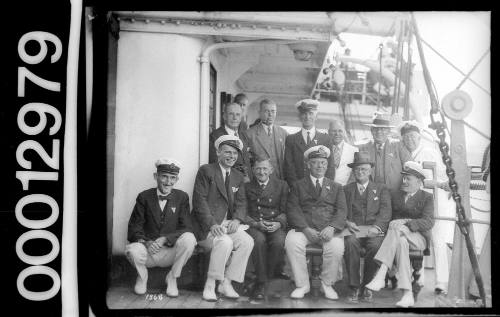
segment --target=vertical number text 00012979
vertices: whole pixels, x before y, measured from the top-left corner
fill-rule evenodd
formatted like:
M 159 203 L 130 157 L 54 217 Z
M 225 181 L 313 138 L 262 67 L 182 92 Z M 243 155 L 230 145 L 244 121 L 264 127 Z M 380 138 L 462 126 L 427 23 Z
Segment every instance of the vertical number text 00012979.
M 53 64 L 59 61 L 63 52 L 63 46 L 61 40 L 54 34 L 41 31 L 26 32 L 18 41 L 18 52 L 20 59 L 26 64 L 18 66 L 18 74 L 17 97 L 23 105 L 18 111 L 17 120 L 18 127 L 24 134 L 25 138 L 34 138 L 23 140 L 18 146 L 16 152 L 16 160 L 20 167 L 26 170 L 16 171 L 16 178 L 21 182 L 23 191 L 28 191 L 31 182 L 37 181 L 54 182 L 59 180 L 60 146 L 60 139 L 52 139 L 51 155 L 35 138 L 42 133 L 47 133 L 51 136 L 55 135 L 60 129 L 62 125 L 62 117 L 60 111 L 52 105 L 41 102 L 35 102 L 23 103 L 27 79 L 43 89 L 57 93 L 61 93 L 61 83 L 44 79 L 29 70 L 29 66 L 49 62 Z M 43 301 L 54 297 L 59 291 L 61 284 L 60 277 L 57 271 L 46 265 L 52 261 L 59 255 L 60 245 L 58 237 L 48 230 L 59 218 L 59 206 L 56 200 L 47 194 L 36 193 L 23 196 L 17 203 L 15 207 L 15 215 L 18 222 L 28 230 L 19 236 L 16 243 L 16 252 L 20 260 L 29 265 L 20 272 L 17 279 L 17 288 L 20 295 L 29 300 L 36 301 Z M 24 244 L 31 239 L 44 239 L 51 243 L 51 251 L 47 254 L 34 256 L 26 254 L 23 249 Z M 54 282 L 50 289 L 43 291 L 32 291 L 27 289 L 24 282 L 27 277 L 38 274 L 47 276 Z M 25 206 L 35 203 L 49 205 L 51 215 L 44 219 L 27 219 L 23 213 Z M 34 151 L 52 171 L 32 171 L 32 161 L 25 159 L 25 153 L 30 150 Z M 31 56 L 27 51 L 26 46 L 29 41 L 35 41 L 39 46 L 37 53 Z M 36 114 L 38 119 L 35 125 L 30 125 L 25 121 L 28 113 Z M 47 42 L 51 43 L 55 48 L 49 58 Z M 51 116 L 53 123 L 47 130 L 48 116 Z

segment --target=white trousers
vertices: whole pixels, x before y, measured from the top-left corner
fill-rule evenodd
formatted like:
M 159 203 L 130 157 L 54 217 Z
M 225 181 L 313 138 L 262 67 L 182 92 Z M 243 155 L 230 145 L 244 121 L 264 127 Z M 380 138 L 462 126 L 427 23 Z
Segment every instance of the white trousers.
M 203 247 L 211 250 L 209 266 L 207 276 L 216 280 L 224 280 L 225 277 L 231 280 L 241 283 L 243 282 L 248 261 L 254 245 L 254 241 L 252 237 L 243 230 L 238 230 L 237 232 L 230 234 L 225 234 L 219 237 L 214 237 L 210 232 L 205 240 L 199 242 L 199 245 Z
M 285 250 L 291 266 L 294 277 L 295 283 L 297 287 L 303 287 L 309 285 L 309 276 L 306 259 L 306 246 L 312 244 L 302 232 L 298 232 L 293 229 L 288 232 L 285 241 Z M 344 252 L 344 237 L 334 237 L 329 241 L 323 243 L 323 257 L 322 270 L 320 278 L 325 285 L 332 285 L 337 281 L 339 269 L 342 264 L 342 260 Z
M 125 253 L 129 261 L 136 269 L 140 277 L 146 282 L 148 278 L 148 273 L 147 268 L 154 267 L 165 267 L 172 266 L 171 271 L 173 277 L 178 278 L 181 274 L 182 268 L 191 256 L 196 245 L 196 239 L 193 233 L 189 232 L 184 232 L 177 240 L 174 246 L 170 248 L 163 246 L 156 254 L 149 254 L 144 244 L 137 242 L 127 244 Z

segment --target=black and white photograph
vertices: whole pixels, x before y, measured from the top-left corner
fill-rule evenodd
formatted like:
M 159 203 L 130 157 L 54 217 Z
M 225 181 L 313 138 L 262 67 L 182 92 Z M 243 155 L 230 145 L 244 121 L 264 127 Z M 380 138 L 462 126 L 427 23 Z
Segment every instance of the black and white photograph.
M 107 208 L 110 281 L 105 300 L 110 309 L 190 309 L 326 308 L 491 307 L 489 156 L 491 107 L 489 12 L 212 12 L 108 11 L 107 126 Z M 464 218 L 472 224 L 461 229 Z
M 491 73 L 492 11 L 372 11 L 361 8 L 349 11 L 231 10 L 196 11 L 146 10 L 145 5 L 75 0 L 30 6 L 19 0 L 16 11 L 27 10 L 20 20 L 0 23 L 7 33 L 2 44 L 7 55 L 0 89 L 6 105 L 0 109 L 1 165 L 7 168 L 0 181 L 0 234 L 5 238 L 6 260 L 0 261 L 4 278 L 5 304 L 18 315 L 65 316 L 254 315 L 313 316 L 375 314 L 405 315 L 430 314 L 474 315 L 496 313 L 492 249 L 497 234 L 491 230 L 491 138 L 492 132 Z

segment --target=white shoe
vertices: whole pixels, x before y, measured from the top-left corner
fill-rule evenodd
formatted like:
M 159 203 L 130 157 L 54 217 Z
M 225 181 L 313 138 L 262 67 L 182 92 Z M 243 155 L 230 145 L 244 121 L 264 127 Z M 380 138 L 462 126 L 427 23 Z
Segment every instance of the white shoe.
M 230 280 L 226 279 L 225 278 L 223 282 L 219 284 L 218 289 L 219 293 L 223 294 L 226 297 L 231 299 L 235 299 L 239 298 L 239 294 L 235 291 L 232 285 Z
M 332 286 L 324 284 L 323 280 L 321 283 L 321 284 L 323 292 L 326 298 L 332 300 L 336 300 L 339 298 L 338 295 Z
M 166 294 L 170 297 L 178 297 L 179 295 L 179 294 L 176 282 L 176 278 L 174 277 L 169 273 L 166 278 L 167 286 Z
M 409 292 L 405 293 L 400 301 L 396 303 L 396 306 L 406 308 L 413 306 L 415 305 L 413 294 L 410 290 Z
M 215 285 L 211 285 L 205 284 L 205 286 L 203 292 L 202 298 L 207 301 L 217 301 L 217 297 L 215 291 Z
M 144 280 L 139 276 L 137 276 L 136 283 L 134 288 L 134 292 L 139 295 L 142 295 L 146 293 L 147 289 L 147 280 L 148 279 Z
M 308 285 L 306 286 L 297 288 L 291 293 L 290 297 L 294 299 L 301 299 L 303 298 L 305 294 L 309 293 L 310 289 L 310 286 Z
M 365 287 L 373 291 L 378 291 L 382 288 L 385 287 L 385 281 L 381 279 L 373 279 L 370 283 L 366 284 Z

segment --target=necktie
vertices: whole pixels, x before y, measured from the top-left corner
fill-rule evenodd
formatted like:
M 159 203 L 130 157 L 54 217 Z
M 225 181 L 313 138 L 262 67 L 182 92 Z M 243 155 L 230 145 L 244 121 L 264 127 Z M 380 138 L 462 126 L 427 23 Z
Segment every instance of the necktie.
M 405 199 L 405 205 L 411 196 L 410 194 L 406 194 Z
M 160 201 L 167 200 L 168 195 L 160 195 L 158 196 Z
M 308 146 L 311 142 L 310 133 L 308 130 L 307 135 L 307 144 Z
M 268 126 L 268 136 L 271 136 L 272 132 L 271 126 Z
M 319 196 L 321 193 L 321 186 L 319 182 L 319 179 L 316 179 L 316 187 L 317 195 Z
M 236 133 L 235 131 L 234 135 L 239 138 L 237 131 Z
M 334 144 L 333 149 L 333 156 L 334 160 L 335 168 L 338 168 L 340 160 L 340 149 L 336 146 Z
M 359 187 L 360 195 L 363 195 L 365 188 L 364 186 L 360 185 Z

